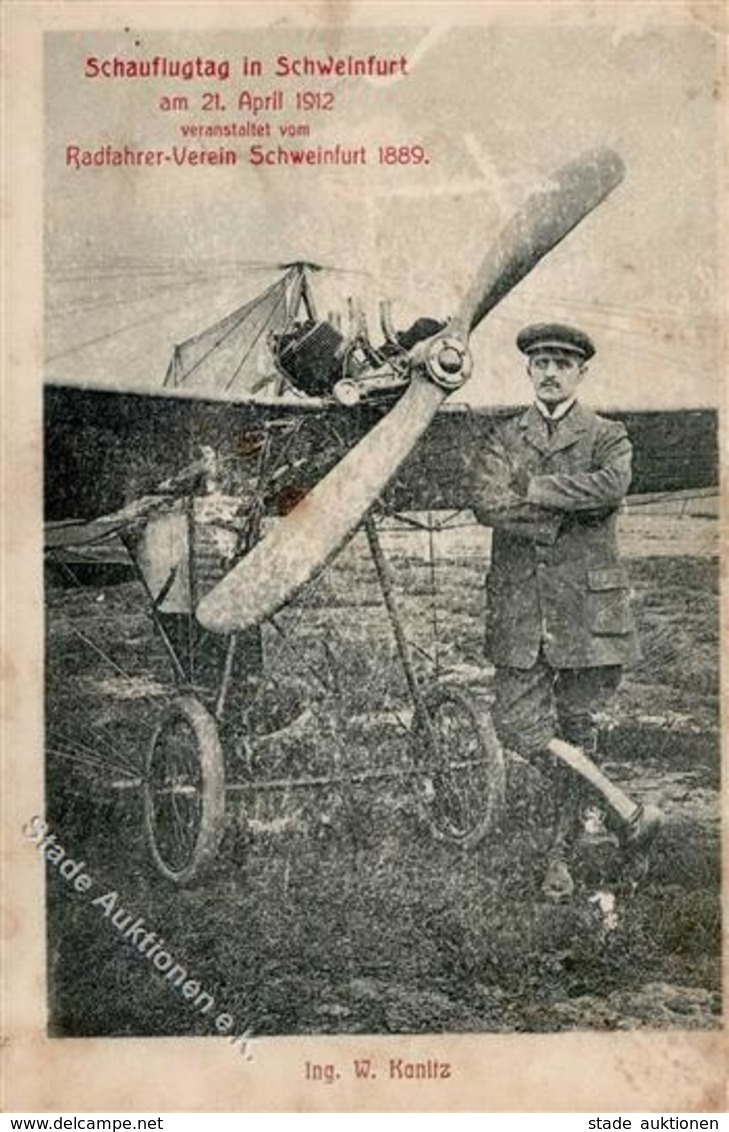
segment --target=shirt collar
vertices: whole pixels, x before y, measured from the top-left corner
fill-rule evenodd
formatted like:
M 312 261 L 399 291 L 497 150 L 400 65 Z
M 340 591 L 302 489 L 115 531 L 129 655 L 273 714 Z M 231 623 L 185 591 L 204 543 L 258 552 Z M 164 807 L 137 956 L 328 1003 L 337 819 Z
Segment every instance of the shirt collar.
M 558 403 L 552 412 L 541 399 L 535 398 L 535 405 L 543 417 L 548 421 L 557 421 L 562 419 L 570 410 L 577 400 L 574 396 L 564 401 Z

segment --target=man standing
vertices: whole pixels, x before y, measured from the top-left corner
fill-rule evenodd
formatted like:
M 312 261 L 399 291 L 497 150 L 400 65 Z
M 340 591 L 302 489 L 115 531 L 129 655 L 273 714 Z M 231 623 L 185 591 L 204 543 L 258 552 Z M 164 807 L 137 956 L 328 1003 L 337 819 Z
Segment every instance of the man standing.
M 593 713 L 616 691 L 624 666 L 636 660 L 637 648 L 627 577 L 618 553 L 615 519 L 631 480 L 631 445 L 623 425 L 603 418 L 578 403 L 576 395 L 595 349 L 589 337 L 578 329 L 558 324 L 539 324 L 525 328 L 517 337 L 517 346 L 527 358 L 527 371 L 536 399 L 527 411 L 497 424 L 473 466 L 473 510 L 478 521 L 493 528 L 492 560 L 487 580 L 487 654 L 496 666 L 494 724 L 504 745 L 528 757 L 542 753 L 561 802 L 542 892 L 552 900 L 571 896 L 574 887 L 568 860 L 580 829 L 581 794 L 578 777 L 566 769 L 571 749 L 595 759 L 597 734 Z M 617 808 L 625 845 L 646 847 L 660 826 L 660 811 L 632 803 L 595 768 L 596 774 L 622 799 Z

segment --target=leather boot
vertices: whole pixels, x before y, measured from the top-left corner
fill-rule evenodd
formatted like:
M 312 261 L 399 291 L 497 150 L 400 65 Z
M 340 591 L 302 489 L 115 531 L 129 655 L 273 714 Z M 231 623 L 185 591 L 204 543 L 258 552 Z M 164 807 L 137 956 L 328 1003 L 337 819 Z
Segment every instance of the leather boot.
M 574 893 L 574 883 L 570 872 L 568 862 L 581 829 L 582 791 L 574 776 L 563 768 L 552 766 L 550 775 L 553 798 L 557 807 L 557 814 L 550 848 L 548 852 L 548 865 L 542 885 L 542 892 L 545 897 L 552 900 L 568 899 Z

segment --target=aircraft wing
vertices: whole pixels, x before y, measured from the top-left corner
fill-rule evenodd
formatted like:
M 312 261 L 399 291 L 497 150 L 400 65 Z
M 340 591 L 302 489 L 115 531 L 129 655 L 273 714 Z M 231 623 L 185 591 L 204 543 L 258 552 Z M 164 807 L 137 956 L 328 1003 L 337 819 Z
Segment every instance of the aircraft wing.
M 633 476 L 630 495 L 668 494 L 679 491 L 690 492 L 717 487 L 719 480 L 718 434 L 718 413 L 711 409 L 655 411 L 601 411 L 601 415 L 624 423 L 633 445 Z M 464 457 L 485 440 L 496 419 L 524 409 L 493 410 L 449 405 L 435 419 L 424 439 L 390 486 L 390 496 L 398 511 L 469 507 L 463 473 Z
M 283 514 L 295 504 L 387 410 L 382 404 L 353 406 L 220 401 L 181 396 L 166 389 L 159 393 L 125 392 L 48 384 L 44 391 L 45 435 L 45 515 L 54 532 L 51 541 L 71 544 L 75 535 L 90 541 L 139 516 L 130 506 L 148 496 L 157 496 L 167 480 L 169 492 L 185 485 L 184 471 L 198 467 L 203 447 L 214 452 L 228 492 L 259 497 L 268 513 Z M 607 412 L 603 415 L 623 421 L 634 445 L 634 475 L 631 492 L 637 494 L 697 491 L 718 485 L 718 413 L 711 408 L 674 411 Z M 497 420 L 518 410 L 445 405 L 388 488 L 385 502 L 397 511 L 468 508 L 469 504 L 463 472 L 465 454 L 483 441 Z M 85 528 L 82 521 L 101 518 L 103 523 Z

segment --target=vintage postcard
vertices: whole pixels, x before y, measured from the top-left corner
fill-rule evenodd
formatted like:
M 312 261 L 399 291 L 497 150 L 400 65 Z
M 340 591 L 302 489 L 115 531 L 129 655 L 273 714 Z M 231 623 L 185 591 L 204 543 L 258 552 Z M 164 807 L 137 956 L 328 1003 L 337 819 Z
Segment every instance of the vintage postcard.
M 720 416 L 724 376 L 725 4 L 605 3 L 12 4 L 6 5 L 4 547 L 5 1110 L 16 1111 L 723 1111 L 726 1099 L 722 977 Z

